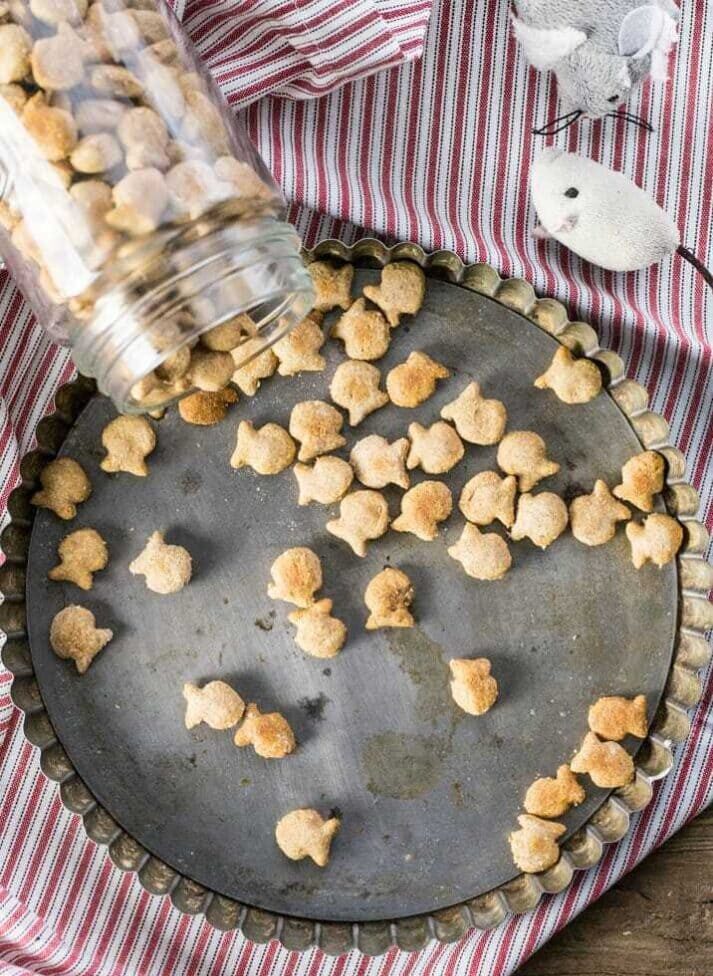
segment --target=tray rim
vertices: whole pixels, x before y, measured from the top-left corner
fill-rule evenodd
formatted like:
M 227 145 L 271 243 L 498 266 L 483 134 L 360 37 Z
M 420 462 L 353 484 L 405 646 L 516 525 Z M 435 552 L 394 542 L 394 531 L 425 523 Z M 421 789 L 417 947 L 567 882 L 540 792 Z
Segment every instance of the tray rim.
M 703 692 L 697 672 L 707 664 L 712 654 L 704 633 L 713 627 L 713 607 L 706 598 L 713 584 L 713 567 L 705 559 L 709 533 L 697 519 L 699 494 L 685 480 L 685 458 L 671 442 L 668 422 L 649 409 L 646 388 L 627 377 L 620 356 L 599 346 L 595 329 L 580 321 L 569 322 L 564 305 L 552 298 L 537 298 L 533 287 L 523 279 L 503 278 L 489 264 L 464 264 L 453 251 L 427 253 L 417 244 L 399 244 L 389 247 L 374 238 L 363 238 L 351 246 L 328 239 L 303 254 L 306 261 L 334 259 L 377 269 L 400 259 L 415 262 L 430 276 L 451 282 L 494 300 L 527 318 L 576 353 L 596 361 L 603 370 L 606 388 L 645 448 L 657 450 L 666 460 L 665 506 L 685 527 L 684 545 L 678 556 L 678 632 L 667 684 L 648 736 L 636 757 L 636 778 L 630 786 L 612 792 L 587 822 L 564 844 L 557 865 L 537 875 L 523 875 L 483 895 L 433 913 L 366 923 L 322 922 L 262 911 L 206 889 L 154 857 L 118 825 L 84 785 L 55 735 L 36 683 L 26 631 L 25 602 L 25 570 L 34 513 L 28 501 L 43 467 L 56 455 L 73 423 L 97 390 L 93 381 L 80 376 L 60 388 L 55 398 L 55 410 L 37 424 L 37 447 L 24 456 L 20 465 L 21 481 L 8 498 L 10 520 L 0 536 L 6 562 L 0 569 L 0 628 L 8 636 L 0 657 L 12 675 L 11 698 L 24 715 L 24 735 L 39 750 L 41 772 L 57 784 L 64 807 L 82 818 L 87 838 L 107 847 L 110 859 L 119 870 L 136 873 L 142 886 L 151 894 L 170 897 L 174 907 L 189 915 L 203 914 L 209 923 L 223 932 L 238 929 L 253 942 L 266 943 L 276 938 L 289 950 L 305 951 L 317 947 L 329 955 L 340 955 L 354 948 L 374 957 L 393 947 L 416 952 L 433 939 L 446 943 L 457 941 L 472 928 L 490 929 L 508 916 L 533 910 L 545 893 L 561 893 L 570 883 L 576 870 L 583 870 L 599 862 L 606 844 L 616 842 L 628 832 L 631 814 L 644 808 L 653 796 L 653 782 L 666 776 L 673 764 L 673 744 L 685 741 L 691 726 L 687 711 L 695 706 Z

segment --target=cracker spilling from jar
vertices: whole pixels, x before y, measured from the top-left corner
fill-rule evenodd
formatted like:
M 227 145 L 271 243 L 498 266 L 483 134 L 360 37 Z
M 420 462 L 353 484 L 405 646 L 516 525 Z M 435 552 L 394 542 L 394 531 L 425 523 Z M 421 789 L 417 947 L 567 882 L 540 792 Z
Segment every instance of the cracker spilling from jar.
M 278 214 L 278 194 L 255 171 L 251 149 L 244 160 L 235 155 L 228 113 L 215 103 L 210 87 L 172 37 L 167 19 L 149 3 L 136 3 L 131 9 L 80 0 L 31 0 L 31 4 L 0 3 L 0 105 L 4 126 L 16 129 L 12 144 L 23 144 L 26 152 L 2 205 L 2 224 L 9 231 L 17 262 L 25 266 L 49 315 L 58 315 L 56 305 L 79 323 L 88 323 L 98 310 L 97 303 L 107 285 L 96 281 L 101 274 L 118 275 L 117 268 L 140 273 L 144 284 L 151 280 L 150 263 L 161 263 L 164 244 L 152 243 L 151 236 L 166 229 L 175 236 L 184 224 L 214 213 L 218 204 L 238 220 Z M 210 301 L 201 305 L 179 296 L 180 313 L 145 326 L 145 362 L 173 353 L 213 322 L 219 322 L 213 345 L 208 338 L 186 354 L 184 368 L 169 379 L 159 369 L 145 377 L 131 392 L 135 403 L 150 409 L 192 388 L 212 393 L 224 388 L 236 370 L 229 353 L 241 342 L 240 316 L 226 323 L 241 301 L 237 289 L 210 287 Z M 28 193 L 18 182 L 26 179 L 41 184 L 35 191 L 52 203 L 36 211 L 21 205 Z

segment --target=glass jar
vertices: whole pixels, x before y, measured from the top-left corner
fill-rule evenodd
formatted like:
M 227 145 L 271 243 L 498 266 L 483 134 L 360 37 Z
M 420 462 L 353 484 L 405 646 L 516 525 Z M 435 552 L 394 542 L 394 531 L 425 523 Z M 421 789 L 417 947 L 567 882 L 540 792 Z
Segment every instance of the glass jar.
M 232 372 L 281 336 L 309 312 L 313 299 L 312 282 L 300 259 L 298 236 L 282 218 L 283 202 L 273 180 L 248 139 L 242 121 L 235 118 L 163 0 L 0 0 L 0 253 L 41 322 L 55 340 L 70 346 L 76 363 L 124 411 L 153 409 L 192 389 L 217 390 L 228 384 Z

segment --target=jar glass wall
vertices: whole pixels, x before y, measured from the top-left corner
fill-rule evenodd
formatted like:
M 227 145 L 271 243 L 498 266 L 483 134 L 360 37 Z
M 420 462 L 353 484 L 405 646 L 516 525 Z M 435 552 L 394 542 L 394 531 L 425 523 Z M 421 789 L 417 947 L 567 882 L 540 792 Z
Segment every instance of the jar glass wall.
M 8 0 L 0 4 L 0 252 L 41 322 L 55 340 L 68 344 L 80 369 L 93 376 L 122 409 L 151 409 L 192 388 L 219 388 L 246 358 L 239 349 L 247 339 L 253 356 L 308 313 L 313 297 L 310 279 L 299 258 L 299 240 L 281 217 L 283 200 L 248 138 L 242 122 L 233 116 L 168 8 L 159 0 Z M 221 342 L 199 343 L 199 337 L 213 331 Z

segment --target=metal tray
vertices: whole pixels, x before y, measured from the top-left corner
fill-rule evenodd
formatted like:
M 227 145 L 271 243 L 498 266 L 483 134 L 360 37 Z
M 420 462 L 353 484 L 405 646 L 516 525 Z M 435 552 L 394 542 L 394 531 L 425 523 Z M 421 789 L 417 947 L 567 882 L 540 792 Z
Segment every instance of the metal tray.
M 376 431 L 399 437 L 411 420 L 431 421 L 471 376 L 508 403 L 510 427 L 540 430 L 563 470 L 543 485 L 568 496 L 589 488 L 597 476 L 614 484 L 622 463 L 644 445 L 660 450 L 668 464 L 666 504 L 687 527 L 685 552 L 665 570 L 633 570 L 622 531 L 612 544 L 591 551 L 566 535 L 544 554 L 527 543 L 513 544 L 514 570 L 499 584 L 470 582 L 444 551 L 463 525 L 456 514 L 435 544 L 390 532 L 360 561 L 324 531 L 328 508 L 297 509 L 293 474 L 266 480 L 228 467 L 237 416 L 286 423 L 294 402 L 325 395 L 325 382 L 340 356 L 331 342 L 328 373 L 269 381 L 217 428 L 188 428 L 171 412 L 158 423 L 159 442 L 147 480 L 105 476 L 98 468 L 100 432 L 114 411 L 82 378 L 59 392 L 56 412 L 38 425 L 38 448 L 22 464 L 23 485 L 10 497 L 11 523 L 1 537 L 8 561 L 0 572 L 0 624 L 9 636 L 2 658 L 14 675 L 12 698 L 26 712 L 25 733 L 41 750 L 42 769 L 60 784 L 63 803 L 82 816 L 90 838 L 107 845 L 117 867 L 137 872 L 143 886 L 223 929 L 238 927 L 251 939 L 340 953 L 354 946 L 376 955 L 393 944 L 416 950 L 433 936 L 446 942 L 534 906 L 542 893 L 564 889 L 574 870 L 597 862 L 604 843 L 619 839 L 671 764 L 670 742 L 687 734 L 686 710 L 701 694 L 695 672 L 709 657 L 703 631 L 713 623 L 705 596 L 713 573 L 702 557 L 708 536 L 695 517 L 699 499 L 683 480 L 683 457 L 668 444 L 668 427 L 648 409 L 644 389 L 624 377 L 619 357 L 599 348 L 591 327 L 567 321 L 563 307 L 484 265 L 465 267 L 454 254 L 364 241 L 352 248 L 326 241 L 313 254 L 355 262 L 358 287 L 378 276 L 373 269 L 404 256 L 423 265 L 431 280 L 419 319 L 398 329 L 383 367 L 402 360 L 413 348 L 425 349 L 457 374 L 416 412 L 390 407 L 368 418 L 349 439 Z M 539 876 L 516 876 L 507 843 L 528 782 L 568 759 L 586 729 L 586 706 L 601 693 L 647 693 L 653 733 L 637 754 L 637 780 L 614 794 L 588 787 L 587 800 L 567 817 L 568 835 L 559 864 Z M 74 524 L 98 527 L 110 546 L 111 562 L 89 594 L 46 581 L 66 524 L 27 505 L 38 473 L 54 454 L 67 452 L 86 467 L 95 488 Z M 333 662 L 308 659 L 295 647 L 285 608 L 264 595 L 271 562 L 287 545 L 311 544 L 323 557 L 326 593 L 350 628 L 349 645 Z M 289 760 L 271 764 L 233 746 L 229 734 L 183 728 L 182 682 L 227 676 L 247 699 L 285 711 L 301 745 Z M 341 809 L 345 820 L 327 870 L 285 860 L 274 846 L 272 827 L 281 814 L 298 804 Z M 67 602 L 82 602 L 117 635 L 83 678 L 52 654 L 46 637 L 52 616 Z M 389 562 L 407 569 L 416 587 L 417 630 L 365 634 L 362 595 L 369 577 Z M 190 548 L 197 570 L 191 585 L 174 598 L 156 598 L 125 567 L 155 527 Z M 600 362 L 610 391 L 584 407 L 569 407 L 531 387 L 552 356 L 557 339 Z M 457 711 L 448 695 L 446 659 L 477 654 L 491 656 L 502 690 L 497 708 L 476 721 Z M 494 464 L 494 449 L 471 449 L 449 479 L 456 497 L 467 477 Z

